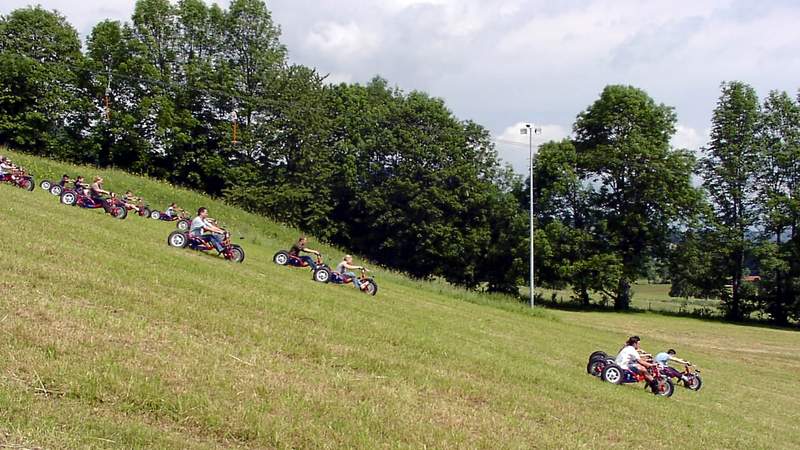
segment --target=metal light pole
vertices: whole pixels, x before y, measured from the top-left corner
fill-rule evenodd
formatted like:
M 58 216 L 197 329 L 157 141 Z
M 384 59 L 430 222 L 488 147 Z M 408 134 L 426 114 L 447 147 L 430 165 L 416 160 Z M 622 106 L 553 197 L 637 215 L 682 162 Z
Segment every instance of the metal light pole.
M 533 166 L 534 162 L 533 156 L 532 137 L 534 133 L 541 133 L 541 128 L 536 128 L 531 125 L 533 124 L 526 124 L 524 128 L 520 129 L 520 134 L 527 134 L 529 138 L 530 175 L 530 191 L 529 206 L 530 220 L 529 224 L 530 228 L 530 299 L 530 307 L 534 308 L 534 292 L 535 286 L 534 263 L 534 170 Z

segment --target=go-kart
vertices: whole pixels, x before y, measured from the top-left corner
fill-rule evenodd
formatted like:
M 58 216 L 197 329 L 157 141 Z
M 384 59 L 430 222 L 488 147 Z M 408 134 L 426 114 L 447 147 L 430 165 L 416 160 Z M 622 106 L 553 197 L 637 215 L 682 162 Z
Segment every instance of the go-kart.
M 178 209 L 179 214 L 174 215 L 170 216 L 160 211 L 156 210 L 151 210 L 149 214 L 150 219 L 172 222 L 177 220 L 176 228 L 182 231 L 188 231 L 191 224 L 191 220 L 188 213 L 184 210 Z
M 625 369 L 612 362 L 605 365 L 601 373 L 600 378 L 604 381 L 614 384 L 630 384 L 644 382 L 646 379 L 644 375 Z M 674 384 L 669 378 L 661 372 L 658 366 L 654 364 L 647 369 L 651 376 L 656 380 L 657 386 L 653 388 L 653 393 L 658 396 L 667 397 L 671 397 L 674 392 Z M 645 388 L 650 387 L 645 384 Z
M 201 236 L 192 236 L 189 232 L 176 230 L 169 234 L 167 241 L 168 245 L 178 248 L 190 248 L 194 250 L 206 252 L 217 251 L 213 244 Z M 245 258 L 245 253 L 241 246 L 231 243 L 229 232 L 225 231 L 222 240 L 223 250 L 220 254 L 227 260 L 242 263 Z
M 48 180 L 43 180 L 40 182 L 40 186 L 43 190 L 48 191 L 49 191 L 52 185 L 57 183 Z
M 700 369 L 689 363 L 684 366 L 683 372 L 680 372 L 670 367 L 671 370 L 661 370 L 665 375 L 671 378 L 676 378 L 676 383 L 682 385 L 689 390 L 698 391 L 702 388 L 703 382 L 700 373 Z
M 125 208 L 129 211 L 134 211 L 135 214 L 141 217 L 149 218 L 151 214 L 151 209 L 150 211 L 149 206 L 140 201 L 135 205 L 131 202 L 125 202 L 124 204 Z M 134 210 L 134 206 L 138 207 L 138 211 Z
M 312 275 L 312 280 L 323 283 L 346 284 L 352 283 L 354 281 L 352 277 L 344 275 L 332 270 L 328 267 L 324 265 L 313 270 Z M 362 268 L 358 277 L 362 292 L 373 296 L 377 294 L 378 287 L 373 278 L 366 276 L 367 268 Z
M 13 185 L 28 191 L 33 191 L 35 187 L 33 177 L 23 170 L 15 170 L 14 172 L 0 176 L 0 182 L 6 182 Z
M 89 209 L 96 209 L 103 208 L 109 214 L 116 218 L 121 220 L 127 218 L 127 210 L 123 202 L 117 198 L 113 192 L 110 198 L 97 201 L 71 189 L 67 189 L 62 192 L 60 199 L 61 203 L 70 206 L 77 206 Z
M 273 257 L 273 262 L 279 265 L 304 268 L 310 266 L 312 271 L 320 267 L 325 267 L 330 270 L 329 266 L 325 265 L 321 254 L 316 255 L 316 259 L 314 265 L 311 265 L 306 261 L 302 259 L 299 256 L 291 255 L 288 251 L 282 250 L 276 253 Z

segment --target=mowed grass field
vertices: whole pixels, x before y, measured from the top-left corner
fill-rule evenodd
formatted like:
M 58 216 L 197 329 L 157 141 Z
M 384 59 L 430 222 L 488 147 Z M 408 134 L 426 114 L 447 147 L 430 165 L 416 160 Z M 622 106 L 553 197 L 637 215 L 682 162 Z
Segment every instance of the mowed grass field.
M 103 174 L 112 190 L 131 188 L 161 208 L 173 199 L 188 209 L 203 205 L 232 229 L 248 256 L 241 266 L 189 250 L 168 248 L 166 238 L 175 225 L 132 216 L 121 222 L 98 211 L 64 206 L 40 188 L 31 193 L 3 184 L 0 189 L 0 447 L 87 448 L 665 448 L 800 448 L 800 360 L 800 333 L 763 327 L 747 327 L 646 313 L 575 312 L 526 309 L 508 298 L 472 294 L 437 283 L 414 282 L 390 271 L 374 270 L 380 293 L 372 298 L 345 287 L 313 283 L 309 271 L 273 265 L 271 255 L 297 238 L 297 231 L 164 184 L 116 172 L 74 167 L 15 154 L 13 158 L 42 176 Z M 697 393 L 680 388 L 671 399 L 656 398 L 638 386 L 611 386 L 585 374 L 586 356 L 596 348 L 615 352 L 628 334 L 640 334 L 645 350 L 658 351 L 670 346 L 703 369 L 704 389 Z M 343 251 L 322 246 L 329 258 L 340 258 Z

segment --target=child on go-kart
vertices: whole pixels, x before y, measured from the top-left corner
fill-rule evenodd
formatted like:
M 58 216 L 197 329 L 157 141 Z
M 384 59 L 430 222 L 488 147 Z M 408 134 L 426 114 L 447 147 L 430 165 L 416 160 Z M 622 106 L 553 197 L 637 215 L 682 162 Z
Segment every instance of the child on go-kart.
M 351 277 L 353 284 L 356 289 L 365 289 L 366 285 L 362 287 L 358 277 L 352 270 L 366 270 L 366 268 L 362 266 L 357 266 L 352 264 L 353 260 L 351 255 L 345 255 L 342 261 L 337 265 L 336 270 L 343 279 L 346 279 L 343 277 Z
M 668 362 L 673 361 L 687 366 L 691 366 L 691 363 L 676 357 L 676 352 L 674 349 L 670 349 L 665 352 L 658 353 L 655 357 L 655 360 L 662 372 L 670 378 L 677 378 L 685 382 L 687 381 L 687 378 L 679 371 L 668 365 Z

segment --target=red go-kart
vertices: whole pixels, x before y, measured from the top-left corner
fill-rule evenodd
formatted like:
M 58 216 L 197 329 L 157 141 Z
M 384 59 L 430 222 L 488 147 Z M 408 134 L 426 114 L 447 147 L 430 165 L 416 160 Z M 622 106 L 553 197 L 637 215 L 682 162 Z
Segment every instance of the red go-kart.
M 0 178 L 0 182 L 5 182 L 26 190 L 29 191 L 33 191 L 35 187 L 33 177 L 24 171 L 19 170 L 8 174 L 3 174 Z
M 329 267 L 323 263 L 323 259 L 321 254 L 317 255 L 314 264 L 310 264 L 305 260 L 298 256 L 292 255 L 288 251 L 282 250 L 276 253 L 273 257 L 273 262 L 279 265 L 304 268 L 309 267 L 313 270 L 319 267 Z
M 198 251 L 209 252 L 217 250 L 213 244 L 204 237 L 200 236 L 192 236 L 189 232 L 176 230 L 169 234 L 167 240 L 168 245 L 178 248 L 190 248 Z M 245 253 L 241 246 L 231 243 L 230 233 L 226 231 L 223 236 L 222 241 L 223 250 L 220 254 L 227 260 L 242 263 L 245 258 Z
M 344 275 L 332 270 L 328 267 L 324 265 L 313 270 L 312 276 L 312 280 L 323 283 L 348 284 L 355 282 L 352 277 Z M 377 295 L 378 287 L 374 279 L 366 275 L 367 269 L 362 268 L 358 277 L 359 283 L 361 287 L 361 291 L 372 296 Z
M 61 203 L 70 206 L 77 206 L 89 209 L 96 209 L 103 208 L 109 214 L 116 218 L 121 220 L 127 218 L 127 210 L 124 203 L 120 200 L 112 193 L 110 198 L 97 201 L 71 189 L 65 189 L 60 196 Z

